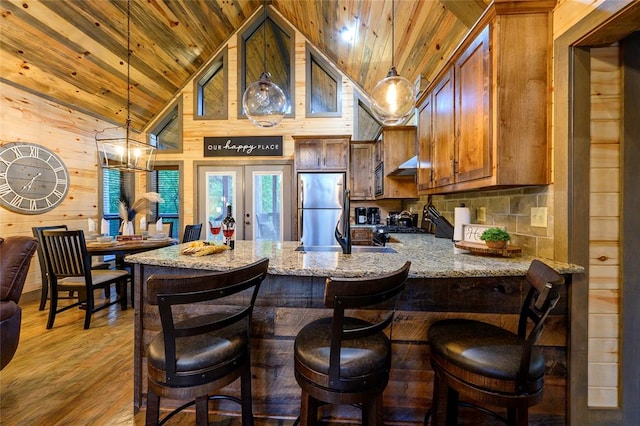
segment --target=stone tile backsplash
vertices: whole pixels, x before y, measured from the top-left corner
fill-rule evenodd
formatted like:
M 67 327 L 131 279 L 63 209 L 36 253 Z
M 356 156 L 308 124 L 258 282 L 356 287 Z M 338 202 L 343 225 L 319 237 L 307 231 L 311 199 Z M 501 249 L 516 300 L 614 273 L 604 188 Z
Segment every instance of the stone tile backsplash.
M 511 243 L 521 247 L 524 253 L 545 258 L 553 259 L 553 226 L 554 222 L 552 186 L 538 186 L 507 189 L 470 192 L 432 196 L 432 203 L 441 214 L 454 225 L 454 209 L 463 205 L 470 209 L 472 223 L 505 226 L 512 237 Z M 531 225 L 531 208 L 547 207 L 547 227 Z M 427 195 L 419 199 L 403 202 L 402 206 L 406 211 L 413 207 L 414 211 L 421 212 L 424 205 L 428 203 Z M 478 212 L 483 206 L 486 211 L 486 220 L 482 221 L 478 220 Z

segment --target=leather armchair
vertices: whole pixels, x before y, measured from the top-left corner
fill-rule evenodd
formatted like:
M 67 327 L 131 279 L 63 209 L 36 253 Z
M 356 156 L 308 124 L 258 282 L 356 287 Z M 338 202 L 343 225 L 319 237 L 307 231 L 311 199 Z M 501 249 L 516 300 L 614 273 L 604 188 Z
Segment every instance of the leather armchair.
M 22 311 L 20 306 L 18 305 L 31 261 L 37 247 L 37 241 L 33 238 L 25 236 L 14 236 L 5 238 L 0 237 L 0 365 L 0 369 L 4 368 L 14 356 L 18 345 L 20 332 Z

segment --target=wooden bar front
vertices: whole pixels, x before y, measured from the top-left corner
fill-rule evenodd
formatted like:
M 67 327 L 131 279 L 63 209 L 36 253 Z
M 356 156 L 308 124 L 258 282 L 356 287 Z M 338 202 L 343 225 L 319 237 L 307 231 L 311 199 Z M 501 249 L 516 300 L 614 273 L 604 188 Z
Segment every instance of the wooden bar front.
M 409 278 L 392 326 L 389 331 L 393 342 L 393 356 L 390 382 L 384 394 L 385 424 L 422 423 L 426 411 L 431 405 L 433 375 L 429 361 L 429 349 L 426 337 L 429 325 L 437 320 L 452 317 L 474 318 L 493 323 L 515 331 L 521 305 L 529 286 L 522 277 Z M 258 297 L 253 320 L 252 363 L 254 414 L 257 418 L 294 420 L 298 415 L 300 407 L 300 389 L 294 378 L 293 345 L 296 334 L 305 324 L 319 317 L 332 315 L 323 305 L 324 277 L 310 277 L 269 274 L 263 283 Z M 540 343 L 544 348 L 547 368 L 544 401 L 530 409 L 532 424 L 566 423 L 567 383 L 567 350 L 568 316 L 567 290 L 571 281 L 571 274 L 565 274 L 566 286 L 561 299 L 548 321 Z M 134 402 L 136 411 L 146 404 L 146 362 L 144 356 L 146 345 L 161 328 L 156 306 L 146 305 L 146 280 L 151 274 L 204 273 L 208 271 L 141 264 L 135 264 L 136 287 Z M 323 416 L 336 421 L 360 421 L 360 413 L 352 407 L 324 408 Z M 239 395 L 239 382 L 228 386 L 228 393 Z M 223 411 L 239 413 L 239 406 L 225 405 Z M 162 407 L 177 406 L 179 401 L 162 400 Z

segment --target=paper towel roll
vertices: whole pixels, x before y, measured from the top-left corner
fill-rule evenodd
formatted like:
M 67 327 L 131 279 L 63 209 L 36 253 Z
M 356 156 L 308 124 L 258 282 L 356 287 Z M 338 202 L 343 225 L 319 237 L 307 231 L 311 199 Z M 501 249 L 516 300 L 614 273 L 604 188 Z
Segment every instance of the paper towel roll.
M 463 225 L 471 223 L 470 209 L 465 207 L 454 208 L 454 226 L 453 241 L 459 241 L 463 240 Z

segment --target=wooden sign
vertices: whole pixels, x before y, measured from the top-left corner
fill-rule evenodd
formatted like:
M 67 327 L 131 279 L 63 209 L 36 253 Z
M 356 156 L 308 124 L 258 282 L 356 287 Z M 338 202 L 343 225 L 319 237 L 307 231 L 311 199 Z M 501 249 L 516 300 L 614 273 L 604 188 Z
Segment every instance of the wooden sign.
M 204 157 L 220 157 L 239 156 L 243 157 L 252 156 L 283 156 L 283 136 L 243 136 L 241 137 L 204 137 Z
M 462 241 L 475 242 L 484 244 L 484 241 L 479 238 L 485 230 L 491 228 L 498 227 L 506 230 L 506 227 L 502 226 L 490 225 L 468 224 L 463 225 L 463 237 Z

